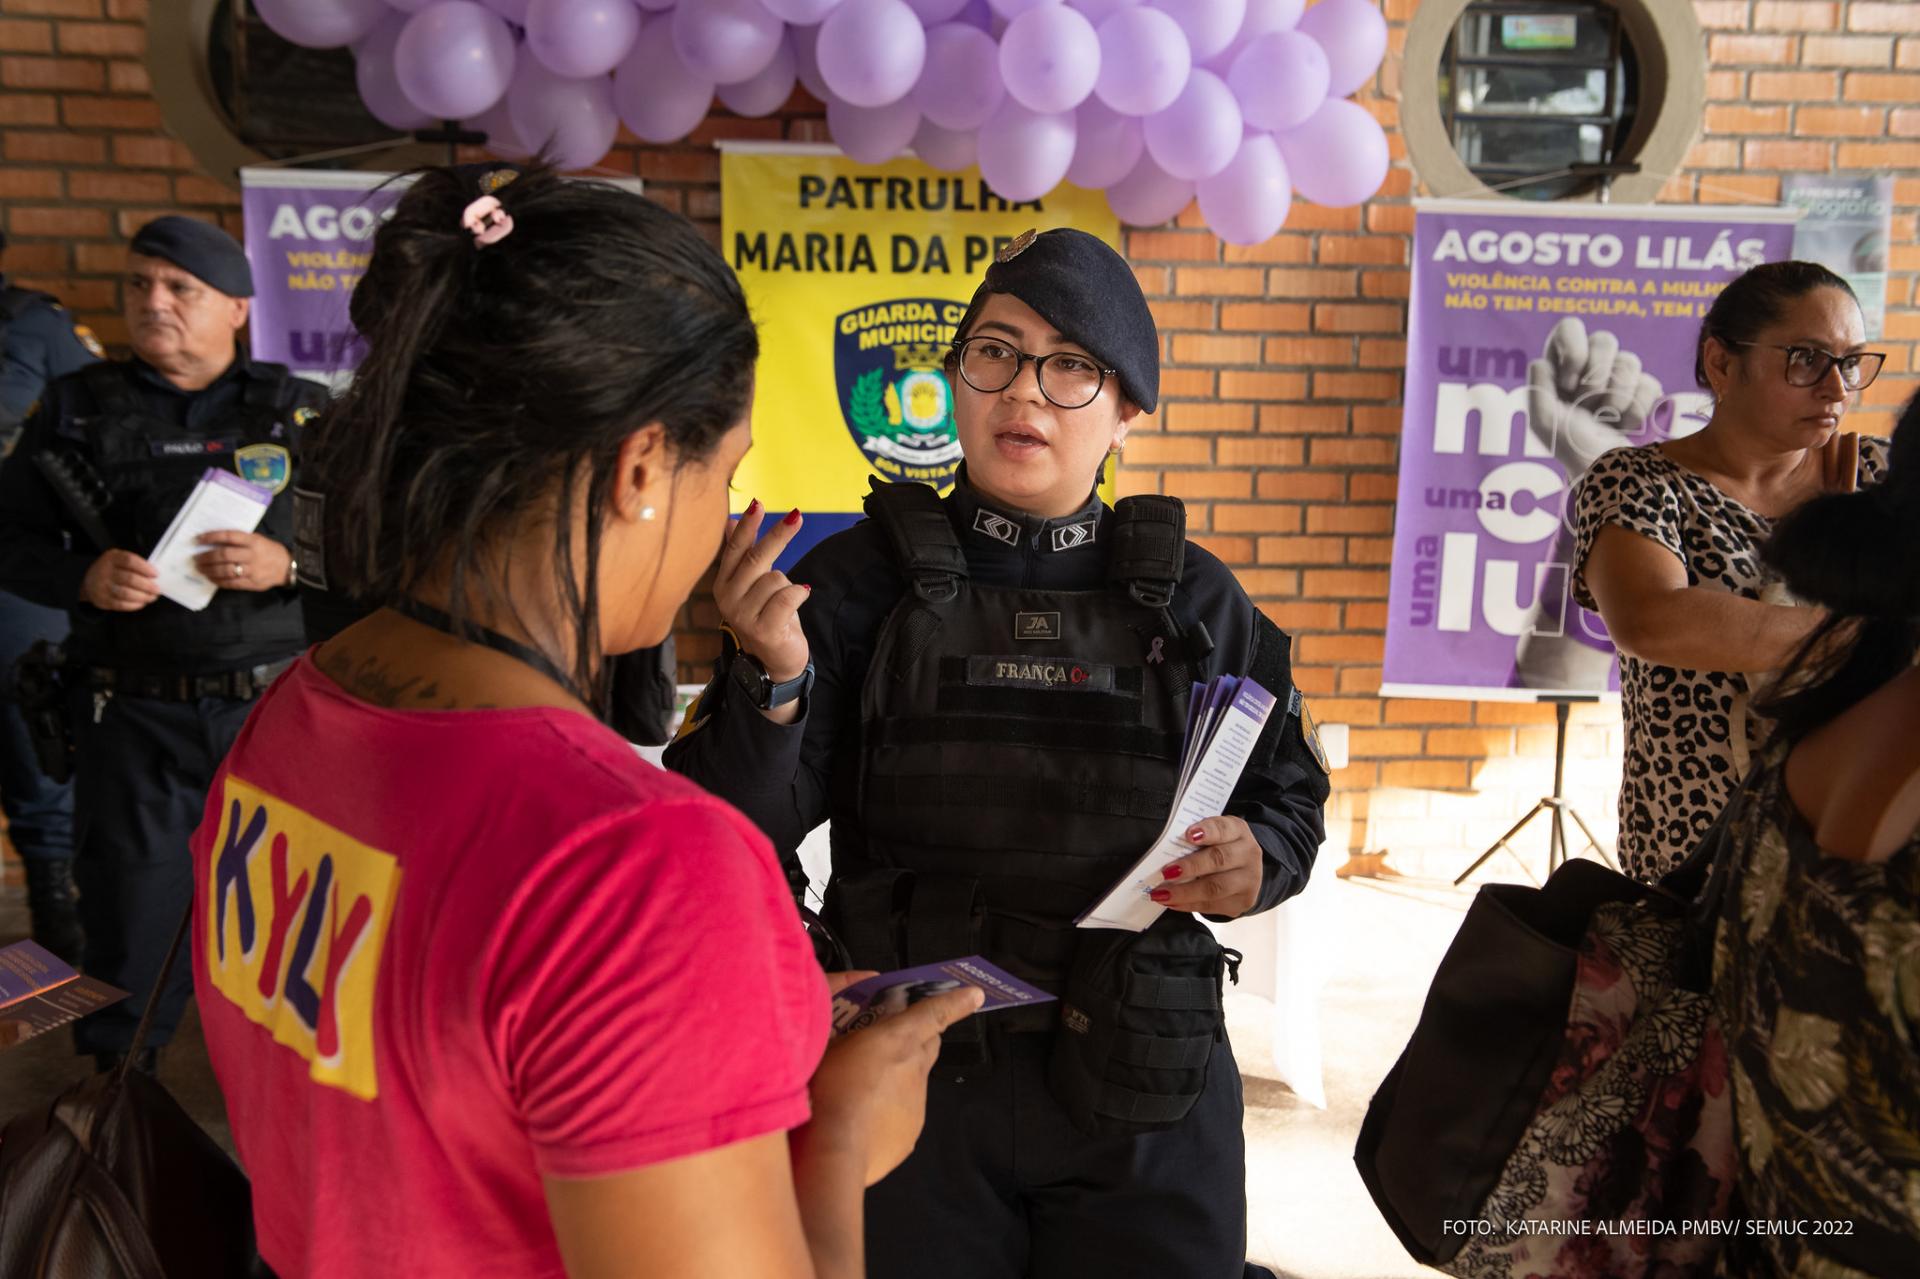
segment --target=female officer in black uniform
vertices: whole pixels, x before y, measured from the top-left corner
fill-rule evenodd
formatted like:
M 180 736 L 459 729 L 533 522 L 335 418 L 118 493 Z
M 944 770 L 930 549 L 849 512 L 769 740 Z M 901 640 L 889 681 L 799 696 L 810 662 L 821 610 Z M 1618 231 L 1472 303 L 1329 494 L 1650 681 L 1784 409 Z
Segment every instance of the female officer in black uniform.
M 1138 496 L 1107 509 L 1094 490 L 1106 460 L 1158 394 L 1158 332 L 1131 269 L 1097 237 L 1064 228 L 1017 239 L 987 271 L 947 361 L 965 467 L 947 499 L 920 485 L 875 485 L 864 522 L 819 544 L 788 578 L 770 567 L 800 524 L 795 511 L 759 539 L 764 512 L 755 501 L 723 545 L 714 590 L 732 641 L 667 762 L 738 805 L 768 833 L 803 889 L 794 850 L 813 827 L 830 820 L 834 867 L 824 913 L 858 967 L 883 970 L 977 953 L 1062 995 L 1061 1003 L 997 1014 L 946 1040 L 916 1153 L 868 1194 L 868 1266 L 875 1279 L 1106 1275 L 1241 1276 L 1246 1255 L 1241 1082 L 1220 1024 L 1221 950 L 1192 913 L 1225 919 L 1269 908 L 1303 888 L 1321 838 L 1327 778 L 1289 672 L 1288 644 L 1213 555 L 1184 540 L 1184 513 L 1176 499 Z M 1152 895 L 1170 909 L 1144 934 L 1070 926 L 1158 836 L 1171 808 L 1190 687 L 1219 673 L 1253 676 L 1279 703 L 1225 812 L 1185 834 L 1195 849 Z

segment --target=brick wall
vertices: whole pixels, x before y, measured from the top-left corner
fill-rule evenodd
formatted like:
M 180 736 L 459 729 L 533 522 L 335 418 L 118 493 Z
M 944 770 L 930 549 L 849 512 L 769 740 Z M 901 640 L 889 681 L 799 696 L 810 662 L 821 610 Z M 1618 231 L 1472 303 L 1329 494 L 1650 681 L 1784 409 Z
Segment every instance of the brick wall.
M 1257 249 L 1223 247 L 1190 212 L 1177 226 L 1129 232 L 1127 246 L 1167 338 L 1163 409 L 1133 433 L 1119 477 L 1124 492 L 1165 491 L 1187 498 L 1195 535 L 1233 567 L 1257 602 L 1297 637 L 1296 670 L 1321 722 L 1352 725 L 1352 763 L 1336 777 L 1336 840 L 1351 850 L 1389 848 L 1402 869 L 1448 871 L 1497 835 L 1543 791 L 1550 775 L 1551 711 L 1526 705 L 1379 699 L 1415 180 L 1398 133 L 1399 51 L 1418 0 L 1383 0 L 1393 33 L 1388 62 L 1364 102 L 1389 129 L 1396 164 L 1381 195 L 1358 210 L 1296 204 L 1285 231 Z M 1712 62 L 1704 133 L 1662 201 L 1770 204 L 1786 171 L 1890 171 L 1899 177 L 1887 338 L 1888 368 L 1852 420 L 1865 429 L 1886 430 L 1894 407 L 1914 389 L 1915 272 L 1920 269 L 1920 4 L 1877 0 L 1695 0 Z M 0 210 L 12 242 L 5 265 L 25 283 L 60 293 L 112 343 L 124 335 L 116 313 L 125 237 L 155 211 L 178 209 L 219 220 L 237 233 L 237 193 L 195 168 L 189 152 L 164 134 L 143 65 L 148 0 L 0 0 Z M 653 196 L 718 233 L 717 156 L 707 144 L 721 136 L 823 139 L 817 106 L 801 94 L 779 118 L 745 122 L 717 112 L 687 146 L 616 149 L 607 166 L 644 176 Z M 1571 742 L 1570 796 L 1604 837 L 1611 837 L 1620 737 L 1616 713 L 1581 707 Z M 711 605 L 696 599 L 682 653 L 695 666 L 711 657 Z M 1523 847 L 1541 847 L 1538 826 Z

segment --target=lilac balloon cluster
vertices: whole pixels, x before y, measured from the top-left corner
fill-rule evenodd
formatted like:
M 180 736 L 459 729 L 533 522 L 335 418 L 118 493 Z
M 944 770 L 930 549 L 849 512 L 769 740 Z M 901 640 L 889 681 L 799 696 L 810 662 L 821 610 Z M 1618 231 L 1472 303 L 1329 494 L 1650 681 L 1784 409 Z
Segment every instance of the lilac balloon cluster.
M 954 171 L 977 165 L 992 190 L 1012 201 L 1037 200 L 1063 181 L 1103 191 L 1122 222 L 1153 226 L 1177 216 L 1197 196 L 1205 221 L 1227 242 L 1257 244 L 1284 225 L 1293 191 L 1326 205 L 1354 205 L 1378 191 L 1390 163 L 1385 135 L 1370 113 L 1346 98 L 1372 79 L 1385 51 L 1388 27 L 1371 0 L 1160 0 L 253 0 L 265 21 L 287 40 L 316 47 L 353 47 L 360 93 L 373 115 L 396 130 L 456 119 L 488 133 L 492 150 L 512 157 L 541 150 L 567 169 L 591 166 L 608 151 L 622 122 L 642 140 L 662 144 L 683 138 L 705 119 L 715 100 L 743 117 L 775 112 L 801 83 L 826 104 L 829 132 L 850 158 L 875 164 L 910 150 L 933 167 Z

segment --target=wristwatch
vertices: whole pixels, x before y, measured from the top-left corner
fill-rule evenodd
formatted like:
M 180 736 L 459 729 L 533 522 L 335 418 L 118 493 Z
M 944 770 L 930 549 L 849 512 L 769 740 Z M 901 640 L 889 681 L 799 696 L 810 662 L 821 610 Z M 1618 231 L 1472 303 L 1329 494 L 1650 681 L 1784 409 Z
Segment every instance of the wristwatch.
M 732 681 L 746 696 L 754 707 L 762 711 L 776 708 L 804 697 L 812 686 L 815 676 L 815 667 L 810 661 L 800 675 L 783 682 L 774 682 L 760 660 L 748 653 L 741 651 L 734 654 L 730 669 Z

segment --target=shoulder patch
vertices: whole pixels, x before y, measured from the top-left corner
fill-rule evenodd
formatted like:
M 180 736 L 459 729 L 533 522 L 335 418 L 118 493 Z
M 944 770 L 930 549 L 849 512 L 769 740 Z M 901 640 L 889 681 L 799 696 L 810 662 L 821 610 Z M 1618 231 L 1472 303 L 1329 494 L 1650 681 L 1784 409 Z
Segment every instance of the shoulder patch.
M 286 488 L 291 476 L 291 459 L 289 449 L 279 444 L 263 443 L 241 447 L 234 452 L 235 469 L 241 478 L 277 494 Z
M 107 351 L 89 326 L 81 323 L 73 323 L 72 328 L 74 336 L 96 359 L 107 359 Z
M 1323 773 L 1330 775 L 1332 770 L 1329 759 L 1318 735 L 1317 727 L 1304 697 L 1296 687 L 1291 694 L 1298 716 L 1303 740 L 1314 760 Z

